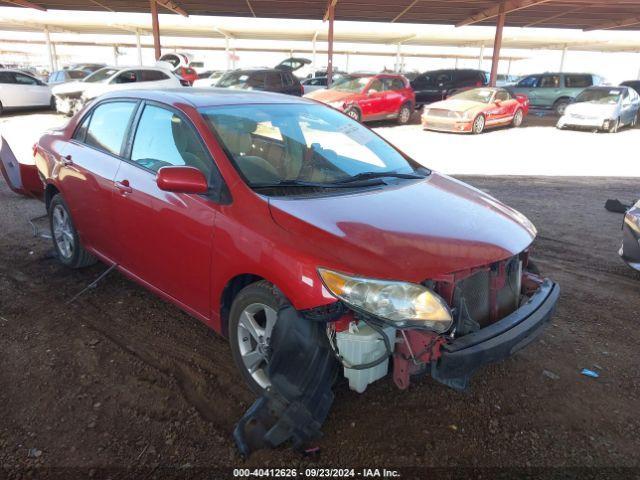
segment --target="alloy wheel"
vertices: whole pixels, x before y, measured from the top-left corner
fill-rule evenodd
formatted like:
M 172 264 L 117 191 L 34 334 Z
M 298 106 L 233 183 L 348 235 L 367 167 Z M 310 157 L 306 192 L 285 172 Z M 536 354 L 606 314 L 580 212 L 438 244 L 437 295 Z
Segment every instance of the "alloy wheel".
M 484 116 L 480 115 L 474 120 L 473 127 L 473 132 L 479 134 L 480 132 L 481 134 L 484 129 L 485 124 L 485 120 Z
M 515 115 L 513 121 L 513 126 L 515 127 L 519 127 L 522 123 L 523 119 L 523 115 L 522 110 L 518 110 Z
M 75 249 L 75 240 L 70 217 L 67 211 L 63 207 L 62 205 L 55 205 L 53 212 L 53 236 L 60 255 L 65 259 L 72 259 Z
M 261 303 L 254 303 L 249 305 L 241 312 L 237 328 L 237 335 L 239 351 L 245 368 L 252 377 L 263 389 L 271 385 L 266 369 L 271 356 L 271 337 L 277 318 L 277 313 L 273 308 Z
M 400 111 L 399 115 L 399 119 L 400 123 L 405 124 L 409 121 L 411 114 L 411 112 L 409 108 L 405 106 Z

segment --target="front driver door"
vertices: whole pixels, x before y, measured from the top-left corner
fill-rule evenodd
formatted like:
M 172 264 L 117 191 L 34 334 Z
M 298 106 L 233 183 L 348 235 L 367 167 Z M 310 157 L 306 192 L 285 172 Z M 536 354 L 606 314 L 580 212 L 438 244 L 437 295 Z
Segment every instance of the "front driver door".
M 129 152 L 117 174 L 113 188 L 117 235 L 121 246 L 119 264 L 130 274 L 179 302 L 185 309 L 202 318 L 210 318 L 210 283 L 212 263 L 212 245 L 216 205 L 208 196 L 161 191 L 156 184 L 156 172 L 164 166 L 188 165 L 198 168 L 209 178 L 218 174 L 213 162 L 196 130 L 181 112 L 152 103 L 147 103 L 139 116 L 137 127 Z
M 385 95 L 384 88 L 381 81 L 377 78 L 372 80 L 366 89 L 362 98 L 358 103 L 361 109 L 363 120 L 371 120 L 381 118 L 384 114 L 385 103 L 384 101 Z

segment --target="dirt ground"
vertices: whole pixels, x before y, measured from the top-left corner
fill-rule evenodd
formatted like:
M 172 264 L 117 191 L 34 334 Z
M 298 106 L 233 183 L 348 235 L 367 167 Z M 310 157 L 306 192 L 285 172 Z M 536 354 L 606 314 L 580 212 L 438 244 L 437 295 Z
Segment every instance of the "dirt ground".
M 469 394 L 456 393 L 427 378 L 401 393 L 387 377 L 359 395 L 339 385 L 317 457 L 308 460 L 287 449 L 257 453 L 247 461 L 239 458 L 230 435 L 235 422 L 254 400 L 234 369 L 227 343 L 198 322 L 115 272 L 99 286 L 70 305 L 66 302 L 104 270 L 102 264 L 78 272 L 61 267 L 52 256 L 49 241 L 33 238 L 27 219 L 43 213 L 42 204 L 15 195 L 0 181 L 0 462 L 0 472 L 24 472 L 36 466 L 70 468 L 78 473 L 105 467 L 124 471 L 141 467 L 216 467 L 337 466 L 360 467 L 640 467 L 640 350 L 640 277 L 617 257 L 622 217 L 603 210 L 604 201 L 613 196 L 629 202 L 638 196 L 638 180 L 527 178 L 523 177 L 465 178 L 526 214 L 540 229 L 534 258 L 545 273 L 561 284 L 562 292 L 555 320 L 539 340 L 506 362 L 484 369 L 473 380 Z M 597 380 L 579 374 L 583 367 L 601 372 Z

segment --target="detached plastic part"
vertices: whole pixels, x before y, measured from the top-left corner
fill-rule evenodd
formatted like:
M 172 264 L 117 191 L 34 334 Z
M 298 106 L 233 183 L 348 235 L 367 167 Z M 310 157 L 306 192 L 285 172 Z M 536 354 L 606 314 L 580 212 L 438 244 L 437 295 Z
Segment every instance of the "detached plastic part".
M 332 388 L 337 371 L 337 363 L 328 343 L 325 333 L 326 324 L 306 320 L 291 305 L 283 305 L 278 312 L 278 318 L 273 331 L 271 343 L 273 353 L 267 370 L 272 383 L 271 387 L 254 403 L 240 420 L 234 430 L 234 439 L 241 454 L 246 457 L 256 450 L 276 447 L 290 441 L 295 449 L 302 450 L 311 441 L 321 436 L 321 427 L 327 416 L 334 399 Z
M 37 198 L 42 198 L 44 191 L 44 187 L 42 182 L 39 177 L 37 168 L 35 163 L 27 163 L 18 161 L 9 145 L 4 138 L 0 135 L 0 172 L 10 188 L 14 192 L 25 196 Z

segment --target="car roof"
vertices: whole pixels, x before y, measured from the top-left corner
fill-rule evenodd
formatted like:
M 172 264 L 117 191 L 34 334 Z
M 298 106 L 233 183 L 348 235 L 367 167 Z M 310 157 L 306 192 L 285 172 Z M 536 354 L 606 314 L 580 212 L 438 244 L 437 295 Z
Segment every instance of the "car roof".
M 260 91 L 239 90 L 222 88 L 211 88 L 182 87 L 169 89 L 153 90 L 135 89 L 113 92 L 102 95 L 102 99 L 131 98 L 161 102 L 170 105 L 187 104 L 195 108 L 229 105 L 258 104 L 300 104 L 313 105 L 319 103 L 309 99 L 276 93 Z

